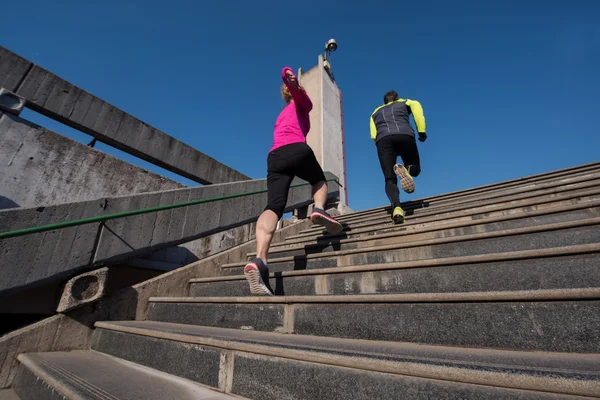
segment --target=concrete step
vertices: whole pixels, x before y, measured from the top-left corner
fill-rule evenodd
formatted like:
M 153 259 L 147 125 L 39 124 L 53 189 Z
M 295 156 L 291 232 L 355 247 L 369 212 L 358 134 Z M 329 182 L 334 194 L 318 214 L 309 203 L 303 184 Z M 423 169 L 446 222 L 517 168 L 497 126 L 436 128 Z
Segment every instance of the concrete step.
M 421 345 L 410 343 L 379 342 L 237 330 L 144 321 L 111 322 L 97 323 L 92 348 L 134 362 L 151 366 L 173 374 L 182 373 L 185 378 L 209 385 L 221 376 L 228 378 L 228 390 L 235 394 L 254 399 L 311 399 L 315 400 L 348 399 L 352 400 L 389 399 L 419 400 L 424 399 L 558 399 L 591 398 L 600 392 L 600 363 L 598 355 L 579 355 L 542 352 L 522 352 Z M 211 371 L 211 375 L 200 375 L 196 371 Z M 147 357 L 142 357 L 141 349 L 149 350 Z
M 346 239 L 335 239 L 310 241 L 282 246 L 273 246 L 269 252 L 269 258 L 275 258 L 352 249 L 419 240 L 424 240 L 517 228 L 600 217 L 600 200 L 571 205 L 515 214 L 505 215 L 483 219 L 443 224 L 419 225 L 418 228 L 414 225 L 408 227 L 396 229 L 390 232 L 383 232 L 370 235 L 360 235 Z M 247 259 L 255 258 L 255 252 L 247 253 Z
M 360 236 L 364 234 L 373 234 L 385 231 L 400 231 L 407 227 L 412 227 L 446 223 L 468 221 L 494 217 L 570 205 L 600 199 L 600 187 L 556 196 L 546 196 L 539 199 L 529 199 L 472 208 L 465 210 L 459 210 L 436 214 L 422 216 L 408 219 L 404 224 L 394 225 L 390 219 L 375 220 L 370 223 L 345 227 L 343 232 L 336 234 L 324 234 L 319 231 L 288 236 L 284 241 L 273 246 L 284 246 L 309 241 L 347 238 Z
M 577 246 L 569 246 L 539 250 L 531 250 L 429 260 L 393 263 L 375 264 L 272 273 L 270 281 L 276 295 L 306 296 L 311 295 L 342 295 L 395 293 L 497 291 L 600 287 L 600 243 Z M 245 296 L 251 295 L 244 275 L 191 279 L 189 294 L 194 297 Z
M 186 400 L 210 400 L 238 398 L 215 391 L 184 379 L 103 354 L 91 351 L 75 351 L 71 352 L 36 353 L 19 355 L 20 366 L 13 384 L 15 392 L 24 400 L 60 399 L 105 400 L 164 400 L 169 399 Z
M 527 186 L 536 183 L 543 183 L 563 177 L 578 176 L 592 174 L 600 171 L 600 162 L 596 162 L 580 166 L 530 176 L 518 179 L 480 186 L 468 189 L 436 195 L 415 200 L 403 204 L 409 207 L 409 203 L 430 203 L 433 201 L 441 201 L 454 198 L 463 198 L 476 193 L 493 193 L 500 190 L 517 186 Z M 389 206 L 384 206 L 345 215 L 343 218 L 350 217 L 364 213 L 381 212 L 389 209 Z
M 1 390 L 0 391 L 0 400 L 21 400 L 13 389 L 3 389 Z
M 448 207 L 437 207 L 421 210 L 417 210 L 413 213 L 407 212 L 408 219 L 412 221 L 421 218 L 436 216 L 439 218 L 444 215 L 449 216 L 460 211 L 470 211 L 487 206 L 491 208 L 497 207 L 503 204 L 507 204 L 520 202 L 524 204 L 541 204 L 559 198 L 565 199 L 570 198 L 574 198 L 580 194 L 597 194 L 600 190 L 600 179 L 595 181 L 565 186 L 553 189 L 549 189 L 510 196 L 500 199 L 493 199 L 484 201 L 470 202 L 464 202 Z M 390 223 L 391 215 L 389 210 L 386 212 L 366 217 L 362 219 L 355 219 L 350 222 L 344 221 L 342 224 L 353 229 L 378 223 Z M 309 234 L 317 234 L 326 232 L 319 226 L 313 226 L 298 233 L 298 236 Z
M 552 181 L 519 190 L 514 189 L 510 192 L 504 192 L 492 194 L 486 196 L 480 195 L 476 197 L 460 198 L 451 202 L 429 201 L 413 201 L 401 204 L 403 208 L 407 213 L 407 215 L 415 215 L 433 210 L 441 210 L 445 208 L 453 208 L 460 205 L 466 209 L 484 202 L 491 204 L 497 203 L 508 198 L 521 199 L 529 198 L 546 193 L 551 193 L 555 194 L 580 188 L 599 187 L 600 172 L 589 175 L 563 178 L 556 181 Z M 391 214 L 391 206 L 384 209 L 351 215 L 339 218 L 340 222 L 347 224 L 360 222 L 375 218 L 382 218 Z
M 467 197 L 479 193 L 496 193 L 500 191 L 516 187 L 523 187 L 558 179 L 562 177 L 576 176 L 580 176 L 598 172 L 600 169 L 600 163 L 589 164 L 580 168 L 567 169 L 556 171 L 550 173 L 537 175 L 509 181 L 500 182 L 495 184 L 479 186 L 473 188 L 455 192 L 451 192 L 425 198 L 419 200 L 429 201 L 434 199 L 438 201 L 443 200 L 447 200 Z
M 520 350 L 583 353 L 600 353 L 600 287 L 590 288 L 480 292 L 390 294 L 355 295 L 222 297 L 190 297 L 150 298 L 147 319 L 155 321 L 239 329 L 356 339 L 422 343 L 426 344 Z
M 595 243 L 600 242 L 600 218 L 593 218 L 585 220 L 564 222 L 520 228 L 427 240 L 423 240 L 362 248 L 288 257 L 273 258 L 268 261 L 270 272 L 280 272 L 289 270 L 319 269 L 324 268 L 407 261 L 453 257 L 504 252 L 509 251 L 530 250 Z M 246 261 L 221 265 L 225 275 L 241 275 Z

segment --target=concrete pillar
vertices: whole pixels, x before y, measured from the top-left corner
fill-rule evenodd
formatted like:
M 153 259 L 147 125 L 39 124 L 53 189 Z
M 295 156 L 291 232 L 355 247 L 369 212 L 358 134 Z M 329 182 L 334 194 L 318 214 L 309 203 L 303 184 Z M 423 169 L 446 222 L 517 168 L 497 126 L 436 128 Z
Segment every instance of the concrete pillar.
M 339 207 L 346 208 L 348 203 L 348 192 L 347 188 L 345 150 L 341 91 L 338 87 L 334 78 L 329 69 L 325 68 L 323 56 L 319 54 L 318 64 L 307 71 L 298 70 L 300 84 L 305 88 L 313 103 L 313 109 L 310 114 L 311 129 L 307 137 L 307 142 L 314 152 L 321 166 L 325 171 L 329 171 L 338 176 L 343 187 L 340 191 Z

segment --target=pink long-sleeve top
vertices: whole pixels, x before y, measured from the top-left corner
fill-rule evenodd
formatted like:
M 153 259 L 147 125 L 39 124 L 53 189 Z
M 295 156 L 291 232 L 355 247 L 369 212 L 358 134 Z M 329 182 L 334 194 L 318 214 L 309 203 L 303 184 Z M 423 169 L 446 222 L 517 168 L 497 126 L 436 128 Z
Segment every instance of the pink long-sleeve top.
M 304 91 L 294 87 L 288 81 L 286 75 L 286 71 L 294 71 L 288 67 L 282 68 L 282 78 L 285 84 L 288 88 L 293 99 L 282 111 L 278 117 L 275 124 L 273 145 L 270 152 L 280 147 L 294 143 L 306 143 L 306 136 L 310 129 L 310 124 L 309 113 L 312 109 L 313 105 L 309 97 Z

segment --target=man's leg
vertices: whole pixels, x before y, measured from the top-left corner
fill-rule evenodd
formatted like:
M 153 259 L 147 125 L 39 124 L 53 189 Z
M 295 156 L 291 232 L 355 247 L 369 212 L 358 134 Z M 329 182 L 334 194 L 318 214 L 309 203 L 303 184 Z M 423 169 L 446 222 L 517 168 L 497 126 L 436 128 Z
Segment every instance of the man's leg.
M 394 171 L 394 165 L 396 164 L 397 154 L 393 144 L 393 136 L 382 138 L 377 144 L 377 151 L 380 164 L 385 180 L 385 192 L 393 208 L 400 206 L 400 202 L 399 189 L 397 185 L 397 177 Z
M 417 145 L 415 138 L 407 135 L 400 135 L 402 136 L 401 140 L 399 144 L 399 153 L 406 168 L 412 177 L 416 177 L 421 173 L 420 158 L 419 153 Z
M 395 140 L 396 152 L 402 159 L 403 164 L 396 164 L 394 168 L 395 173 L 400 177 L 402 189 L 408 193 L 413 193 L 415 189 L 415 183 L 413 178 L 419 175 L 420 171 L 420 161 L 417 146 L 414 137 L 407 135 L 396 135 Z

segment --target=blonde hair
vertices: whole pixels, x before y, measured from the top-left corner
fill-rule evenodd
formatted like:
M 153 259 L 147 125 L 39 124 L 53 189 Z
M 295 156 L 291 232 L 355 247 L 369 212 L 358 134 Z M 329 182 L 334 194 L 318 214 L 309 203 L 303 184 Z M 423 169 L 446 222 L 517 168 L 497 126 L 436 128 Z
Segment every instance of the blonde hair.
M 288 104 L 292 101 L 293 98 L 286 84 L 285 83 L 281 85 L 281 95 L 284 101 Z
M 289 90 L 289 89 L 285 83 L 284 82 L 281 86 L 281 95 L 284 101 L 288 104 L 293 100 L 293 98 Z M 305 92 L 306 92 L 304 88 L 301 86 L 299 86 L 299 89 Z

